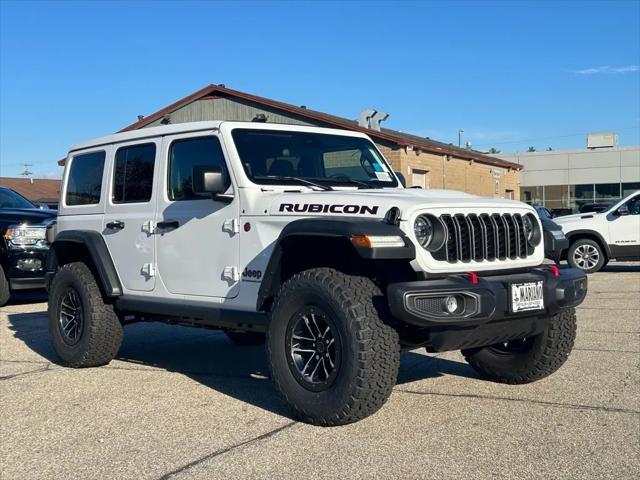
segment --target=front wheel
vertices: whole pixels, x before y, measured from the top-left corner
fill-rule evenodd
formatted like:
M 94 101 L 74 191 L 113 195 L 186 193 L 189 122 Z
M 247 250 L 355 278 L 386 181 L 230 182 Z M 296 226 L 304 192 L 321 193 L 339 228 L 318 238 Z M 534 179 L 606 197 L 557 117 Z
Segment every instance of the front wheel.
M 570 246 L 567 256 L 567 260 L 570 266 L 577 268 L 587 273 L 594 273 L 600 270 L 605 265 L 606 259 L 604 252 L 598 243 L 590 239 L 579 239 Z
M 74 262 L 63 266 L 56 274 L 50 287 L 48 308 L 49 320 L 49 332 L 53 348 L 67 367 L 91 367 L 107 364 L 115 357 L 121 345 L 123 336 L 123 327 L 112 305 L 105 303 L 91 270 L 83 262 Z
M 3 267 L 0 264 L 0 306 L 4 306 L 9 300 L 11 294 L 10 290 L 9 283 L 4 273 Z
M 326 426 L 341 425 L 358 421 L 376 412 L 387 400 L 396 382 L 399 366 L 399 341 L 397 331 L 381 320 L 387 316 L 381 292 L 369 278 L 352 276 L 327 268 L 318 268 L 296 274 L 283 285 L 273 305 L 271 322 L 267 335 L 267 344 L 271 373 L 275 386 L 300 418 L 310 423 Z
M 475 349 L 462 350 L 463 355 L 472 368 L 491 380 L 501 383 L 514 384 L 526 384 L 547 377 L 559 369 L 566 361 L 573 347 L 576 334 L 576 320 L 575 309 L 571 308 L 560 312 L 550 318 L 547 328 L 539 335 Z

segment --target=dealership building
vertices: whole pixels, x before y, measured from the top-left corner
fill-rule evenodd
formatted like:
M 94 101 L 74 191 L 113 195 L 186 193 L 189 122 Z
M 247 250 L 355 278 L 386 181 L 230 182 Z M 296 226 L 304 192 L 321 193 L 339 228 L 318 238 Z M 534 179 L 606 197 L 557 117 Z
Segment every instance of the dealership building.
M 176 123 L 213 120 L 254 122 L 258 121 L 297 125 L 307 125 L 352 130 L 368 134 L 385 156 L 394 170 L 403 174 L 409 186 L 452 189 L 480 195 L 517 199 L 519 195 L 519 177 L 522 166 L 516 162 L 502 159 L 469 149 L 460 148 L 425 137 L 418 136 L 382 127 L 380 123 L 389 115 L 372 109 L 365 109 L 358 115 L 355 111 L 353 120 L 310 109 L 303 105 L 298 106 L 227 88 L 223 85 L 210 85 L 147 116 L 139 116 L 138 121 L 122 129 L 124 131 Z
M 614 133 L 606 132 L 588 133 L 586 148 L 582 149 L 499 154 L 495 156 L 505 160 L 523 165 L 520 181 L 520 199 L 528 203 L 543 205 L 550 210 L 563 214 L 579 211 L 582 205 L 590 203 L 615 201 L 640 188 L 640 146 L 622 147 L 618 145 L 618 136 Z

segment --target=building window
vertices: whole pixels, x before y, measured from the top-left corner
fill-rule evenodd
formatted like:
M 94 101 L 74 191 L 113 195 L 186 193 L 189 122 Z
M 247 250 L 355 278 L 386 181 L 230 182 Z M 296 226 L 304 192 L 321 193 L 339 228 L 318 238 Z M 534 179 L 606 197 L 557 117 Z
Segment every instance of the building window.
M 425 170 L 415 169 L 411 169 L 412 179 L 412 186 L 421 188 L 425 189 L 429 188 L 429 172 Z
M 202 167 L 219 167 L 223 174 L 226 189 L 231 185 L 221 146 L 217 137 L 209 136 L 175 141 L 171 146 L 169 156 L 170 160 L 168 186 L 168 192 L 170 200 L 188 200 L 203 199 L 204 197 L 197 195 L 193 192 L 193 168 L 197 166 Z
M 521 187 L 521 197 L 523 201 L 529 204 L 542 205 L 544 202 L 543 187 L 534 186 L 532 187 Z
M 640 190 L 640 182 L 631 182 L 629 183 L 622 183 L 622 195 L 621 195 L 623 198 L 627 196 L 636 191 Z
M 508 199 L 513 200 L 514 198 L 514 190 L 510 190 L 509 189 L 505 190 L 505 198 Z
M 620 183 L 615 183 L 613 184 L 595 184 L 595 201 L 608 200 L 616 200 L 620 198 Z
M 99 204 L 101 196 L 101 189 L 105 158 L 105 151 L 99 151 L 86 154 L 78 155 L 72 158 L 70 169 L 68 176 L 66 196 L 66 204 L 70 206 L 77 205 L 84 205 Z
M 130 146 L 119 148 L 116 153 L 115 160 L 113 191 L 112 197 L 113 203 L 140 203 L 150 201 L 152 193 L 154 166 L 155 161 L 156 145 L 152 143 L 148 144 Z

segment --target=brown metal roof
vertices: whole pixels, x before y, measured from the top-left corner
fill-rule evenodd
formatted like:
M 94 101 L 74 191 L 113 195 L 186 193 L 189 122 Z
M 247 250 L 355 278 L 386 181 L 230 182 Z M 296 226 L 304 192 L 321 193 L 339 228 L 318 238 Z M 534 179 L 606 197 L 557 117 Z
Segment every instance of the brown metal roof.
M 12 189 L 33 202 L 57 202 L 60 194 L 61 180 L 51 179 L 38 179 L 18 178 L 0 177 L 0 187 L 4 187 Z
M 356 121 L 312 110 L 227 88 L 221 85 L 212 85 L 207 86 L 120 130 L 121 132 L 139 129 L 188 104 L 203 98 L 213 96 L 234 97 L 276 109 L 282 110 L 300 117 L 321 122 L 330 126 L 362 132 L 376 139 L 388 142 L 403 147 L 409 147 L 427 152 L 455 157 L 462 159 L 473 160 L 484 164 L 511 169 L 520 170 L 524 167 L 519 164 L 500 159 L 471 150 L 463 149 L 429 139 L 385 128 L 380 131 L 373 130 L 359 126 Z M 64 160 L 60 160 L 59 164 L 64 166 Z

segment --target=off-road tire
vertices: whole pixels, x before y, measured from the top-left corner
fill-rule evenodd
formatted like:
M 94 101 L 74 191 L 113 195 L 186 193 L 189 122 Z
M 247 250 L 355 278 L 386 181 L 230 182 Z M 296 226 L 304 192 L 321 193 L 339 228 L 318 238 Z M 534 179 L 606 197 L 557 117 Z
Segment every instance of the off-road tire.
M 79 261 L 62 266 L 54 276 L 49 293 L 48 311 L 49 315 L 49 332 L 53 347 L 65 366 L 77 368 L 101 366 L 110 362 L 116 355 L 121 345 L 123 337 L 123 327 L 111 304 L 105 303 L 93 274 L 86 264 Z M 64 294 L 69 288 L 73 288 L 77 294 L 81 303 L 83 316 L 83 327 L 78 341 L 74 346 L 65 343 L 59 322 L 61 304 Z
M 463 350 L 462 353 L 470 366 L 486 377 L 496 382 L 510 384 L 524 384 L 533 382 L 546 377 L 557 371 L 566 361 L 573 347 L 576 334 L 576 316 L 574 307 L 562 311 L 551 317 L 547 327 L 544 332 L 530 339 L 531 343 L 526 351 L 505 353 L 497 351 L 495 346 Z
M 241 331 L 225 330 L 226 336 L 235 344 L 239 346 L 250 346 L 263 345 L 265 342 L 265 333 L 257 332 L 246 331 L 246 332 Z
M 0 266 L 0 307 L 5 305 L 8 302 L 11 295 L 9 283 L 4 273 L 2 266 Z
M 595 273 L 604 267 L 607 261 L 605 253 L 599 243 L 593 240 L 585 238 L 581 238 L 572 243 L 567 252 L 567 261 L 570 266 L 578 269 L 588 274 Z M 577 264 L 574 255 L 577 249 L 582 247 L 593 248 L 598 252 L 598 260 L 594 266 L 590 268 L 584 268 Z
M 294 412 L 295 416 L 308 423 L 325 426 L 342 425 L 358 421 L 376 412 L 386 402 L 397 380 L 400 360 L 399 338 L 396 330 L 389 325 L 386 303 L 379 288 L 368 278 L 348 275 L 329 268 L 317 268 L 298 273 L 283 284 L 274 302 L 271 314 L 272 318 L 267 335 L 267 346 L 271 375 L 277 389 Z M 300 384 L 293 374 L 287 360 L 286 332 L 290 321 L 299 310 L 309 305 L 321 307 L 331 314 L 340 339 L 341 362 L 334 381 L 325 391 L 310 391 Z

